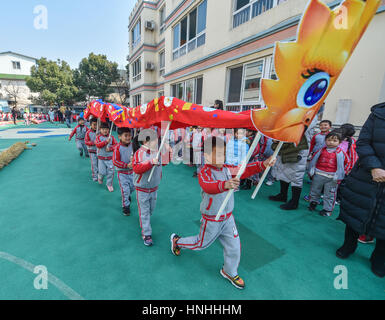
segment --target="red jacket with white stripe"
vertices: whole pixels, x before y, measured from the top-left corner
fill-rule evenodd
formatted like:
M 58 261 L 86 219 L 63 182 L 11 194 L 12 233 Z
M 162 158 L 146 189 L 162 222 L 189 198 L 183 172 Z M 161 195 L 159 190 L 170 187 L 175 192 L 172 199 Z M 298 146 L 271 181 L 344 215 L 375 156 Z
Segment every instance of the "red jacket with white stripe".
M 77 125 L 71 133 L 69 139 L 70 141 L 75 134 L 76 134 L 76 140 L 84 140 L 86 134 L 89 129 L 84 125 L 84 126 Z
M 108 138 L 108 136 L 104 136 L 100 134 L 96 137 L 95 144 L 98 149 L 97 154 L 98 154 L 98 158 L 102 160 L 112 160 L 113 153 L 114 147 L 118 144 L 116 140 L 112 135 L 109 143 L 107 142 Z
M 95 146 L 96 135 L 96 131 L 94 131 L 91 129 L 89 129 L 86 134 L 85 137 L 84 141 L 88 148 L 88 151 L 91 153 L 96 153 L 97 151 L 96 144 Z
M 115 167 L 116 167 L 118 172 L 128 174 L 133 174 L 133 169 L 129 168 L 129 164 L 131 164 L 133 155 L 133 148 L 131 143 L 126 146 L 124 145 L 120 142 L 115 148 L 114 150 L 113 157 L 113 163 Z
M 239 167 L 225 165 L 221 168 L 218 168 L 212 165 L 206 164 L 200 171 L 198 177 L 201 188 L 202 202 L 201 200 L 200 210 L 204 218 L 208 218 L 210 219 L 217 214 L 226 196 L 228 190 L 225 187 L 225 182 L 235 177 L 238 171 Z M 255 174 L 263 171 L 266 169 L 262 162 L 259 161 L 248 164 L 245 171 L 241 177 L 241 179 L 245 179 Z M 223 212 L 228 217 L 232 212 L 234 208 L 234 196 L 232 195 Z M 222 220 L 226 217 L 222 216 L 220 220 Z
M 134 185 L 137 190 L 147 192 L 151 192 L 156 191 L 160 183 L 162 176 L 162 165 L 155 166 L 154 172 L 151 180 L 148 183 L 148 179 L 151 171 L 154 166 L 151 161 L 157 156 L 157 152 L 152 152 L 145 146 L 143 146 L 135 153 L 133 161 L 134 181 Z

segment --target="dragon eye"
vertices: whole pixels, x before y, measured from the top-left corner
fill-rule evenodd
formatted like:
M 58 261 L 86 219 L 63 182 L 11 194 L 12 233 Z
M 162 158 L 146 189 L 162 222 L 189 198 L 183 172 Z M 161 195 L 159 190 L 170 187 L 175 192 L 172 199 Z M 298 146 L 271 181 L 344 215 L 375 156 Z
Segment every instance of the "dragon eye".
M 317 72 L 308 78 L 299 91 L 297 97 L 297 104 L 299 107 L 310 108 L 320 101 L 326 92 L 329 86 L 330 80 L 330 75 L 324 72 Z

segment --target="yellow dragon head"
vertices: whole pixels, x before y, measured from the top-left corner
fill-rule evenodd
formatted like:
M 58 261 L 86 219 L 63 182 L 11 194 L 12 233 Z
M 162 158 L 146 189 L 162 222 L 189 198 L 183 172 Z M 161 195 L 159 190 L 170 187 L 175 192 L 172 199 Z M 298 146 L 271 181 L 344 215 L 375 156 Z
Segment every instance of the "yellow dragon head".
M 261 92 L 266 108 L 252 111 L 252 119 L 255 126 L 262 134 L 277 140 L 298 143 L 302 137 L 305 127 L 309 125 L 315 117 L 343 69 L 374 15 L 379 7 L 381 0 L 347 0 L 333 10 L 318 0 L 311 0 L 299 24 L 296 42 L 279 42 L 275 44 L 274 63 L 278 80 L 262 79 L 261 84 Z

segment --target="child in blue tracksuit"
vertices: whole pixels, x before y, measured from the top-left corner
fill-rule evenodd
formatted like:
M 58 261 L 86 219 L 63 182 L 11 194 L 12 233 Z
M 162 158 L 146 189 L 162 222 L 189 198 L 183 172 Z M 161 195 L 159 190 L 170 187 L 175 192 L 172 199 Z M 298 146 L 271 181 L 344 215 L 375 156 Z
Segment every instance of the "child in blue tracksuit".
M 238 268 L 241 254 L 240 241 L 237 229 L 233 215 L 234 203 L 234 196 L 232 195 L 223 213 L 217 222 L 215 218 L 229 190 L 238 188 L 240 183 L 239 179 L 235 178 L 238 168 L 230 165 L 224 165 L 224 161 L 226 152 L 225 142 L 221 138 L 215 137 L 211 137 L 205 140 L 204 149 L 205 164 L 199 173 L 199 183 L 202 189 L 201 194 L 202 198 L 200 209 L 202 215 L 200 233 L 197 235 L 183 238 L 175 234 L 171 234 L 171 250 L 174 255 L 179 256 L 182 249 L 199 250 L 206 249 L 218 239 L 222 243 L 224 254 L 224 264 L 220 272 L 223 277 L 231 282 L 237 289 L 243 289 L 245 285 L 243 280 L 238 276 Z M 276 162 L 271 157 L 263 162 L 259 161 L 253 163 L 249 163 L 241 179 L 244 179 L 250 176 L 265 170 L 266 166 L 272 166 Z
M 249 145 L 247 143 L 247 138 L 245 137 L 245 133 L 244 129 L 234 129 L 234 137 L 229 140 L 226 147 L 226 164 L 236 166 L 240 165 L 242 161 L 246 158 L 249 149 Z

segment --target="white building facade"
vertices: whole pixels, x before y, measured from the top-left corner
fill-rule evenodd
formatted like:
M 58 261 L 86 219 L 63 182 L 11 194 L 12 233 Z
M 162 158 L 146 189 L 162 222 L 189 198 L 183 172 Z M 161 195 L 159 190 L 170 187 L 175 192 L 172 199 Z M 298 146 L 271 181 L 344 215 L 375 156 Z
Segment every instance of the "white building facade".
M 9 105 L 14 107 L 15 103 L 18 108 L 22 108 L 32 103 L 31 98 L 37 94 L 32 94 L 26 84 L 26 78 L 31 75 L 31 67 L 37 64 L 35 58 L 9 51 L 7 52 L 0 52 L 0 100 L 7 100 Z
M 259 83 L 261 78 L 274 78 L 273 56 L 274 42 L 279 41 L 288 41 L 296 39 L 296 32 L 300 18 L 309 0 L 155 0 L 151 1 L 139 0 L 130 15 L 129 22 L 129 53 L 128 59 L 130 66 L 130 106 L 136 106 L 148 102 L 161 95 L 173 96 L 188 101 L 211 107 L 216 99 L 224 101 L 226 110 L 242 111 L 262 105 Z M 385 48 L 384 44 L 385 24 L 385 0 L 384 1 L 326 101 L 324 116 L 336 123 L 350 122 L 356 125 L 362 125 L 369 113 L 372 105 L 385 100 Z M 341 1 L 325 1 L 333 9 Z

